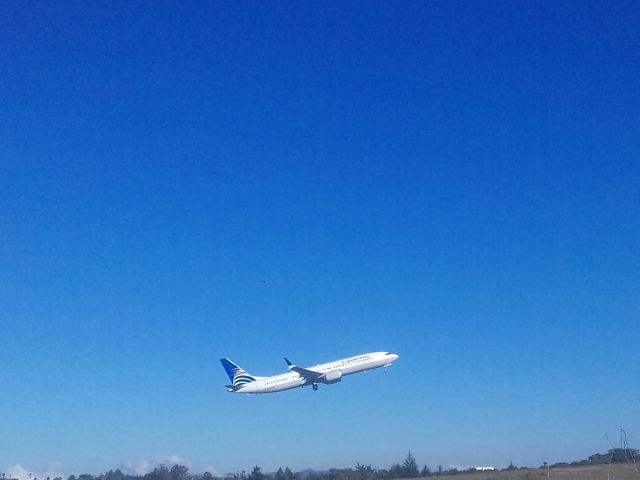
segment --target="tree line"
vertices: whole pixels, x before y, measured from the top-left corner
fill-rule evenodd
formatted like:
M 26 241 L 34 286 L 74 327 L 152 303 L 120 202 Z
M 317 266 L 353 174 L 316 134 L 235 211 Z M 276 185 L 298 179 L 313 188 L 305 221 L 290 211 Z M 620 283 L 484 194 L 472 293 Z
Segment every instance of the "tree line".
M 119 469 L 109 471 L 98 475 L 84 474 L 67 476 L 67 480 L 389 480 L 447 475 L 455 475 L 459 473 L 474 472 L 475 469 L 462 470 L 455 468 L 444 469 L 440 464 L 435 470 L 426 465 L 420 469 L 414 456 L 410 451 L 407 456 L 402 462 L 396 463 L 387 469 L 378 469 L 371 466 L 358 463 L 352 468 L 334 468 L 321 472 L 311 470 L 294 473 L 289 467 L 279 468 L 275 473 L 263 473 L 261 467 L 256 465 L 249 474 L 243 471 L 229 473 L 222 475 L 214 475 L 209 472 L 198 474 L 190 473 L 187 466 L 177 464 L 169 467 L 165 465 L 159 465 L 152 471 L 143 475 L 139 475 L 124 473 Z M 594 454 L 586 460 L 570 463 L 560 463 L 549 466 L 545 463 L 541 468 L 550 468 L 568 465 L 584 465 L 604 463 L 630 463 L 637 464 L 640 457 L 638 450 L 628 448 L 625 444 L 625 448 L 612 448 L 605 454 Z M 65 480 L 61 477 L 46 477 L 40 479 L 29 473 L 29 480 Z M 4 473 L 0 473 L 0 480 L 17 480 Z M 503 470 L 515 470 L 520 468 L 511 464 Z
M 450 475 L 462 472 L 457 469 L 444 469 L 440 466 L 433 470 L 426 465 L 420 470 L 414 455 L 410 451 L 407 456 L 402 462 L 393 464 L 389 469 L 378 469 L 371 466 L 358 463 L 352 468 L 333 468 L 323 472 L 313 471 L 306 471 L 294 473 L 289 467 L 279 468 L 275 473 L 263 473 L 261 467 L 256 465 L 249 474 L 243 471 L 229 473 L 215 476 L 209 472 L 194 474 L 189 472 L 189 468 L 183 465 L 174 465 L 169 467 L 165 465 L 159 465 L 152 471 L 143 475 L 138 475 L 125 473 L 118 469 L 97 475 L 85 474 L 68 476 L 66 480 L 388 480 L 423 477 L 435 475 Z M 30 475 L 29 480 L 65 480 L 61 477 L 48 477 L 39 479 Z M 14 480 L 2 473 L 0 480 Z

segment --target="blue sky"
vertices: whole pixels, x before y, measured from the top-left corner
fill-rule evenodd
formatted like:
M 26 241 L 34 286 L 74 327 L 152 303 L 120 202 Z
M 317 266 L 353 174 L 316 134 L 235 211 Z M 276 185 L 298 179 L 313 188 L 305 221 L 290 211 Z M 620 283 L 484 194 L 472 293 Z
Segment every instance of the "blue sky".
M 299 2 L 3 2 L 0 6 L 0 186 L 0 468 L 4 471 L 95 473 L 118 467 L 141 471 L 158 462 L 183 461 L 196 471 L 210 468 L 219 473 L 262 466 L 265 471 L 369 464 L 384 469 L 412 451 L 421 465 L 530 465 L 582 458 L 616 444 L 620 427 L 640 435 L 639 329 L 640 293 L 640 181 L 639 8 L 631 2 L 542 4 L 535 2 Z M 304 366 L 375 349 L 394 351 L 402 356 L 389 374 L 370 372 L 331 387 L 255 397 L 228 395 L 219 358 L 227 355 L 255 375 L 283 371 L 283 354 Z

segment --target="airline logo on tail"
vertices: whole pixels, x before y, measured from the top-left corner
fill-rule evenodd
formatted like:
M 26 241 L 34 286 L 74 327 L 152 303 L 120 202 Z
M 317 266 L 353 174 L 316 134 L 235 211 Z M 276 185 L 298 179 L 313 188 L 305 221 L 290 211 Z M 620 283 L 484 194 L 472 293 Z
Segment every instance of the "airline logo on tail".
M 229 387 L 236 389 L 248 383 L 252 382 L 256 380 L 256 378 L 252 376 L 247 372 L 233 362 L 227 358 L 222 358 L 220 360 L 232 384 Z

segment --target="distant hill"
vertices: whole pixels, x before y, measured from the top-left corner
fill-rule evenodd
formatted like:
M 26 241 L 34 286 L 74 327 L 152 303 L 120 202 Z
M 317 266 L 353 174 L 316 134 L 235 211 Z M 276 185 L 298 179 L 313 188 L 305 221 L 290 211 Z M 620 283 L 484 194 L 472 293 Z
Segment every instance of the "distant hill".
M 597 453 L 590 456 L 586 459 L 569 463 L 559 463 L 552 465 L 552 468 L 566 466 L 581 466 L 610 464 L 628 464 L 637 463 L 640 467 L 640 453 L 637 449 L 623 448 L 614 448 L 603 454 Z

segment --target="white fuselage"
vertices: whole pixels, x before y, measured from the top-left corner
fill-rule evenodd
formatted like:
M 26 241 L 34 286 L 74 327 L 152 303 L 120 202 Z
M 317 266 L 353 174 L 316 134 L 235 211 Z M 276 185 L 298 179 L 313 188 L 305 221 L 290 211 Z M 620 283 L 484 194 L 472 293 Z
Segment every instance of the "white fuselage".
M 387 352 L 371 352 L 306 368 L 307 370 L 324 374 L 331 372 L 338 372 L 340 377 L 377 368 L 390 366 L 394 361 L 398 359 L 398 355 Z M 268 377 L 256 377 L 255 381 L 246 384 L 235 391 L 238 393 L 252 393 L 252 394 L 277 392 L 295 388 L 310 384 L 309 380 L 299 373 L 294 371 Z

